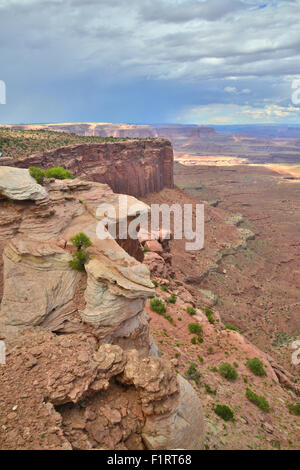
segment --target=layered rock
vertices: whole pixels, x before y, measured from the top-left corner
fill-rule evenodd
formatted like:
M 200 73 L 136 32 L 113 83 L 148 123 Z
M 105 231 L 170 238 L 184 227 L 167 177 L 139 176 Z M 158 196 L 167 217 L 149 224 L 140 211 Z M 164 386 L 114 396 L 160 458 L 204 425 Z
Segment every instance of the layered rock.
M 44 187 L 39 186 L 44 195 L 43 199 L 23 201 L 24 193 L 20 195 L 12 188 L 12 181 L 18 181 L 26 171 L 29 179 L 28 170 L 18 169 L 11 169 L 11 173 L 16 177 L 9 181 L 10 189 L 19 200 L 17 204 L 7 198 L 2 200 L 0 232 L 0 245 L 3 252 L 3 295 L 0 314 L 0 334 L 4 337 L 17 336 L 22 329 L 34 326 L 42 326 L 52 331 L 66 332 L 83 331 L 90 326 L 97 337 L 107 342 L 119 342 L 124 346 L 141 345 L 141 351 L 147 354 L 151 345 L 148 321 L 144 309 L 145 299 L 152 295 L 153 289 L 148 269 L 127 253 L 107 231 L 107 239 L 99 239 L 97 235 L 97 225 L 105 215 L 97 215 L 97 208 L 103 203 L 111 205 L 115 209 L 117 225 L 126 222 L 124 214 L 119 210 L 119 198 L 107 185 L 70 180 L 59 181 L 49 180 Z M 69 264 L 75 249 L 68 241 L 73 235 L 84 231 L 90 238 L 93 244 L 89 249 L 89 260 L 86 266 L 86 273 L 80 273 L 71 269 Z M 148 206 L 129 196 L 126 200 L 128 216 L 133 217 L 136 211 L 148 211 Z M 140 250 L 138 241 L 135 241 L 134 253 Z
M 178 381 L 177 376 L 168 361 L 152 357 L 141 359 L 136 350 L 125 351 L 118 346 L 108 345 L 97 346 L 95 339 L 89 334 L 76 334 L 57 336 L 49 332 L 33 330 L 8 344 L 8 359 L 6 367 L 0 367 L 0 383 L 3 398 L 0 403 L 0 415 L 1 419 L 0 436 L 2 449 L 166 449 L 174 448 L 201 449 L 203 444 L 203 422 L 201 406 L 195 391 L 182 378 Z M 14 411 L 6 413 L 12 407 Z
M 158 140 L 132 140 L 116 142 L 109 142 L 68 146 L 45 152 L 37 152 L 29 157 L 14 159 L 1 158 L 0 164 L 25 168 L 32 166 L 39 166 L 45 169 L 60 165 L 72 171 L 75 175 L 89 180 L 108 184 L 113 191 L 138 197 L 151 192 L 159 191 L 165 187 L 173 188 L 173 150 L 170 141 L 157 139 Z

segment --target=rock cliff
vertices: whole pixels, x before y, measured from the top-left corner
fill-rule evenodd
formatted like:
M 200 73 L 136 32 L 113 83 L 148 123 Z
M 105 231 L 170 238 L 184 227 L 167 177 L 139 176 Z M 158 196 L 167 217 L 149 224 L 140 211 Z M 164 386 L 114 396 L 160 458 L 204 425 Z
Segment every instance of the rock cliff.
M 131 140 L 116 142 L 106 142 L 94 144 L 85 144 L 68 146 L 45 152 L 37 152 L 28 157 L 15 159 L 7 158 L 1 158 L 0 165 L 28 168 L 30 166 L 40 166 L 44 169 L 55 166 L 63 166 L 72 171 L 75 175 L 88 180 L 108 184 L 114 192 L 132 195 L 136 197 L 143 196 L 150 192 L 158 191 L 166 187 L 173 188 L 173 150 L 169 141 L 160 139 L 154 140 Z
M 26 169 L 1 167 L 0 172 L 0 250 L 3 257 L 3 292 L 0 313 L 0 338 L 5 340 L 7 352 L 7 364 L 0 367 L 0 386 L 3 397 L 0 404 L 0 449 L 158 449 L 179 448 L 202 449 L 204 437 L 202 409 L 198 396 L 189 383 L 177 374 L 169 361 L 153 356 L 157 352 L 149 328 L 149 318 L 145 308 L 146 299 L 154 294 L 148 267 L 134 258 L 141 249 L 138 240 L 126 246 L 128 253 L 108 232 L 105 240 L 97 238 L 97 224 L 102 220 L 97 209 L 102 202 L 116 207 L 117 225 L 124 221 L 119 208 L 119 198 L 106 184 L 73 180 L 45 180 L 44 186 L 37 185 Z M 83 272 L 74 271 L 69 264 L 75 249 L 69 241 L 71 236 L 83 231 L 93 243 L 88 249 L 88 259 Z M 130 195 L 127 199 L 127 210 L 130 217 L 141 211 L 148 212 L 147 206 Z M 4 177 L 10 175 L 6 186 Z M 19 185 L 23 177 L 26 185 Z

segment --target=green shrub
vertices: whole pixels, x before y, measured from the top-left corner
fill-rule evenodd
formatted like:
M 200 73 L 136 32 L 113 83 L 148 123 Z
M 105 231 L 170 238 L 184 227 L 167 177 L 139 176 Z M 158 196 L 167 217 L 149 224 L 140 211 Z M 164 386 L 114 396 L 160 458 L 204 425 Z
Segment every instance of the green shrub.
M 161 299 L 155 298 L 151 300 L 150 301 L 150 309 L 155 312 L 161 315 L 165 313 L 166 313 L 166 308 L 164 303 Z
M 192 316 L 196 315 L 196 309 L 190 306 L 189 305 L 186 309 L 187 313 Z
M 253 373 L 257 376 L 265 376 L 267 375 L 264 369 L 262 361 L 261 361 L 257 358 L 252 358 L 254 359 L 249 359 L 246 364 L 247 366 L 251 371 Z
M 200 372 L 197 370 L 197 366 L 195 363 L 191 363 L 188 370 L 185 372 L 185 376 L 188 380 L 192 380 L 196 382 L 196 384 L 199 384 L 199 381 L 202 376 Z
M 165 292 L 169 292 L 169 291 L 166 285 L 162 285 L 161 288 L 161 290 Z
M 223 362 L 225 363 L 220 364 L 219 369 L 219 373 L 228 380 L 233 381 L 238 377 L 238 374 L 236 370 L 231 364 L 227 363 Z
M 84 248 L 88 248 L 92 244 L 90 239 L 88 236 L 81 232 L 76 235 L 75 236 L 70 238 L 71 243 L 77 248 L 77 250 L 73 256 L 72 260 L 69 262 L 69 266 L 73 269 L 80 271 L 84 271 L 84 265 L 86 262 L 88 258 L 88 254 L 82 249 Z
M 260 396 L 248 388 L 246 390 L 246 396 L 248 399 L 250 401 L 260 408 L 262 410 L 266 412 L 268 412 L 270 408 L 270 406 L 268 402 L 264 396 Z
M 204 385 L 207 393 L 214 395 L 216 395 L 217 391 L 216 389 L 212 389 L 210 385 L 205 383 Z
M 69 179 L 74 177 L 72 172 L 64 168 L 57 166 L 59 167 L 54 167 L 46 170 L 45 172 L 45 176 L 48 178 L 52 178 L 64 180 L 62 179 Z
M 193 334 L 202 335 L 203 331 L 202 326 L 197 323 L 189 323 L 188 326 L 189 331 Z
M 197 356 L 200 363 L 203 364 L 204 360 L 202 356 L 200 355 Z
M 173 292 L 171 295 L 167 300 L 168 303 L 175 304 L 177 300 L 177 298 L 175 294 Z
M 225 326 L 226 329 L 234 331 L 240 332 L 240 329 L 239 328 L 232 325 L 228 323 L 226 323 Z
M 72 269 L 80 271 L 83 271 L 84 269 L 84 265 L 87 260 L 88 256 L 86 252 L 83 250 L 77 250 L 73 256 L 72 260 L 70 262 L 69 260 L 69 265 Z
M 209 307 L 205 307 L 204 311 L 206 315 L 206 316 L 208 319 L 209 323 L 214 324 L 215 322 L 213 315 L 212 309 Z
M 154 280 L 155 281 L 152 281 L 154 287 L 157 288 L 158 286 L 158 282 Z
M 87 247 L 91 246 L 91 242 L 90 238 L 86 235 L 83 233 L 81 232 L 79 233 L 73 237 L 70 238 L 71 243 L 79 250 L 80 250 L 83 248 L 89 248 Z
M 288 408 L 290 412 L 290 413 L 295 415 L 300 416 L 300 402 L 299 402 L 295 404 L 288 404 Z
M 197 340 L 196 336 L 195 338 L 194 336 L 192 339 L 191 337 L 191 342 L 192 344 L 196 344 Z
M 29 172 L 32 177 L 36 180 L 38 184 L 42 184 L 45 176 L 45 171 L 42 169 L 38 167 L 32 166 L 29 167 Z
M 234 416 L 234 412 L 226 405 L 218 405 L 214 408 L 214 412 L 220 417 L 224 420 L 227 421 L 233 420 Z

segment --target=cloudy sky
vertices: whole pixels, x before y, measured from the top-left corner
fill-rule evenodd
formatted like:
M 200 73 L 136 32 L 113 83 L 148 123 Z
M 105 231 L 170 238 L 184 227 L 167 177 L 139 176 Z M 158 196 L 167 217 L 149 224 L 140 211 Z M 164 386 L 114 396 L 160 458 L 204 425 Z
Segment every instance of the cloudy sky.
M 52 0 L 0 0 L 0 78 L 6 85 L 6 104 L 0 104 L 0 123 L 72 122 L 185 123 L 214 124 L 247 123 L 300 123 L 300 105 L 292 101 L 293 92 L 299 99 L 300 77 L 300 0 Z

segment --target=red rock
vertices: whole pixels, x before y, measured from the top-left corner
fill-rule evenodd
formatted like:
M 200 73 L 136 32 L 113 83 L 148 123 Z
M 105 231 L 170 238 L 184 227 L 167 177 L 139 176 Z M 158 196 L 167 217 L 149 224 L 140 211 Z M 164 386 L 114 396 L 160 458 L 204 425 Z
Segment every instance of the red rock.
M 150 241 L 146 241 L 145 246 L 146 249 L 152 252 L 161 253 L 163 252 L 163 249 L 160 243 L 156 240 L 148 240 Z

